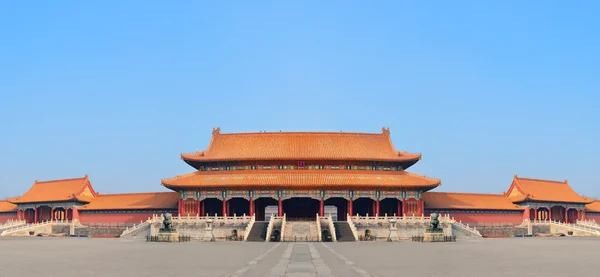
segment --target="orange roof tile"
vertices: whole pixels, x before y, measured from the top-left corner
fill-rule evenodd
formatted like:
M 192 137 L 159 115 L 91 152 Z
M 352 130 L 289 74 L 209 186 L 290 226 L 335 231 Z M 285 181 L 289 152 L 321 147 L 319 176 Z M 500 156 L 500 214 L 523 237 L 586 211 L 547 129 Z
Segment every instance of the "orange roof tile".
M 179 199 L 179 193 L 175 192 L 154 192 L 152 193 L 141 193 L 119 194 L 105 194 L 98 195 L 92 202 L 79 209 L 82 210 L 120 210 L 143 209 L 177 209 L 177 203 Z
M 378 171 L 356 170 L 237 170 L 233 171 L 200 171 L 162 181 L 163 185 L 171 188 L 184 187 L 204 187 L 225 188 L 262 186 L 267 187 L 307 187 L 311 188 L 318 187 L 377 187 L 382 188 L 421 187 L 428 188 L 435 187 L 441 184 L 440 180 L 417 175 L 403 171 Z
M 39 182 L 36 180 L 32 187 L 23 196 L 9 200 L 11 202 L 16 204 L 21 203 L 50 202 L 76 200 L 83 202 L 89 202 L 95 196 L 95 192 L 87 188 L 89 181 L 87 176 L 81 178 L 65 179 Z
M 2 200 L 1 202 L 0 200 L 0 213 L 9 212 L 14 212 L 17 210 L 17 206 L 14 204 L 13 204 L 6 200 Z
M 364 133 L 324 132 L 269 132 L 221 134 L 219 127 L 213 131 L 213 137 L 206 151 L 180 155 L 183 159 L 189 161 L 220 161 L 243 160 L 356 160 L 401 162 L 408 161 L 417 161 L 421 158 L 421 154 L 413 154 L 396 151 L 391 141 L 389 129 L 384 128 L 381 134 Z
M 592 212 L 600 212 L 600 200 L 595 200 L 595 201 L 591 203 L 586 205 L 585 207 L 585 211 Z
M 524 208 L 514 204 L 503 194 L 488 194 L 466 193 L 436 192 L 425 192 L 423 195 L 426 209 L 456 209 L 479 210 L 523 210 Z
M 570 186 L 567 181 L 554 181 L 519 177 L 515 175 L 514 178 L 515 189 L 523 193 L 510 193 L 509 198 L 512 202 L 519 202 L 527 200 L 538 201 L 558 202 L 577 203 L 590 203 L 595 200 L 585 198 L 577 194 Z

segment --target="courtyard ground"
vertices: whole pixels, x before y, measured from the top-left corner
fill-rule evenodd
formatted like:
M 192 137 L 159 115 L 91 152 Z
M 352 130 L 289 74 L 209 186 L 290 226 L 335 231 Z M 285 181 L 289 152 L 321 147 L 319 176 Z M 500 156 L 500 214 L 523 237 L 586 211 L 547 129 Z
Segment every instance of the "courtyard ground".
M 229 242 L 205 243 L 194 242 L 182 243 L 149 243 L 137 240 L 72 238 L 0 238 L 0 276 L 51 276 L 193 276 L 339 276 L 343 277 L 362 276 L 512 276 L 598 276 L 597 255 L 600 245 L 600 238 L 526 238 L 466 240 L 454 243 L 422 243 L 404 242 L 398 243 L 376 242 L 352 243 L 273 243 Z

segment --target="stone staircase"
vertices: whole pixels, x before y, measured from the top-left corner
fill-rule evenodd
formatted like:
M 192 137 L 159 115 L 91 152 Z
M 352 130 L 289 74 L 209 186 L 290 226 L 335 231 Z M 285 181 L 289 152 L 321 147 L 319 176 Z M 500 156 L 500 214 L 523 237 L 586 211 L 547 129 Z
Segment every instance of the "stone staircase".
M 283 236 L 283 241 L 318 241 L 319 237 L 317 223 L 314 221 L 287 221 L 285 226 L 285 230 Z
M 120 238 L 144 238 L 149 235 L 151 234 L 151 225 L 150 221 L 146 221 L 148 222 L 143 222 L 139 224 L 135 225 L 131 228 L 127 228 L 120 236 Z
M 254 223 L 247 237 L 246 241 L 265 242 L 266 240 L 266 235 L 268 226 L 268 222 L 254 222 Z
M 355 239 L 351 229 L 347 222 L 343 221 L 338 221 L 333 223 L 334 225 L 337 242 L 338 241 L 342 242 L 355 241 Z
M 40 233 L 52 233 L 52 222 L 48 221 L 43 221 L 45 222 L 25 224 L 17 226 L 12 227 L 4 230 L 0 233 L 0 236 L 28 236 L 32 231 L 34 236 Z
M 0 224 L 0 232 L 4 230 L 5 230 L 16 227 L 28 224 L 25 221 L 21 220 L 15 220 L 13 221 L 9 221 L 3 224 Z

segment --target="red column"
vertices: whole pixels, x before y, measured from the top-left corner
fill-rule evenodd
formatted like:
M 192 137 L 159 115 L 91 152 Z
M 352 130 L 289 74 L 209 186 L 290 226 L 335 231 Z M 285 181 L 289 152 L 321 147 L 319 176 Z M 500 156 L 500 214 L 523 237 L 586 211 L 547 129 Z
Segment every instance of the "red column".
M 534 208 L 534 220 L 538 220 L 538 217 L 537 208 Z
M 551 211 L 552 207 L 548 208 L 548 219 L 551 220 L 552 220 L 552 212 Z
M 354 199 L 350 198 L 348 200 L 348 206 L 347 211 L 348 209 L 348 213 L 351 217 L 353 214 L 353 200 Z
M 569 221 L 568 209 L 566 207 L 564 210 L 564 214 L 565 214 L 564 216 L 564 220 L 567 224 Z
M 227 216 L 227 203 L 228 201 L 224 198 L 222 201 L 222 212 L 223 216 Z
M 75 219 L 79 220 L 79 213 L 77 208 L 74 207 L 71 209 L 72 213 L 72 220 L 77 220 Z
M 200 204 L 200 199 L 196 199 L 196 213 L 197 215 L 201 215 Z
M 320 201 L 320 205 L 319 214 L 320 216 L 324 216 L 324 198 L 321 198 Z
M 397 214 L 395 215 L 399 216 L 402 216 L 402 212 L 401 203 L 400 199 L 398 199 L 397 206 Z
M 380 200 L 378 197 L 376 200 L 376 204 L 375 215 L 378 216 L 379 216 L 380 212 Z
M 376 201 L 373 201 L 372 204 L 372 208 L 370 213 L 369 214 L 373 216 L 375 214 L 376 208 Z
M 249 200 L 249 206 L 250 216 L 254 215 L 254 200 L 255 199 L 251 198 Z
M 204 216 L 206 214 L 205 207 L 205 200 L 202 200 L 201 203 L 201 209 L 200 214 Z
M 39 208 L 37 207 L 35 208 L 34 209 L 34 222 L 36 222 L 37 224 L 38 220 L 38 210 Z
M 51 206 L 50 211 L 50 220 L 54 220 L 54 210 Z
M 278 200 L 278 216 L 283 216 L 282 201 L 282 200 L 280 197 Z

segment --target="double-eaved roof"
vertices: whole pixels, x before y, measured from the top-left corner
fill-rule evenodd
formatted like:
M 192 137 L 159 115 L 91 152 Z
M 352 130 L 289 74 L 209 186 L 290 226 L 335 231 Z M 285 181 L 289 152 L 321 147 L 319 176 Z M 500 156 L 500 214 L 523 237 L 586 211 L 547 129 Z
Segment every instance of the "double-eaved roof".
M 263 132 L 220 134 L 220 127 L 213 131 L 211 142 L 205 151 L 180 155 L 182 159 L 188 162 L 233 161 L 256 160 L 264 160 L 268 161 L 279 160 L 336 160 L 404 162 L 417 162 L 422 155 L 396 151 L 391 141 L 389 129 L 384 128 L 382 133 L 315 132 Z
M 58 202 L 73 201 L 75 200 L 84 203 L 88 203 L 96 196 L 96 192 L 92 188 L 87 175 L 80 178 L 65 179 L 48 181 L 35 181 L 32 187 L 22 196 L 8 200 L 12 203 L 17 204 L 49 202 Z
M 530 201 L 547 202 L 578 203 L 585 204 L 592 203 L 594 199 L 585 198 L 576 193 L 571 187 L 566 180 L 562 181 L 554 181 L 519 177 L 515 175 L 512 183 L 507 194 L 510 200 L 515 203 Z

